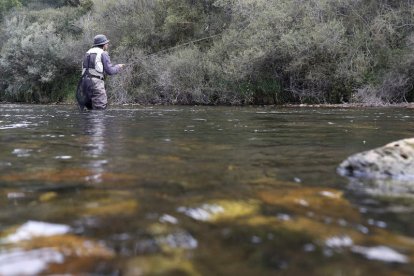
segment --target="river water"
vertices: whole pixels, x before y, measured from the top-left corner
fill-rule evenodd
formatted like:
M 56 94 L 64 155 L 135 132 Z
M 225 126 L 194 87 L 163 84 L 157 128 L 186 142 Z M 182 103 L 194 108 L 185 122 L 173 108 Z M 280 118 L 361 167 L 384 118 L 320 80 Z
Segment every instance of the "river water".
M 96 274 L 101 275 L 371 275 L 414 275 L 414 202 L 408 194 L 397 197 L 375 196 L 350 188 L 350 181 L 337 175 L 335 167 L 349 155 L 412 136 L 414 112 L 410 109 L 380 108 L 333 108 L 225 107 L 114 107 L 102 112 L 79 112 L 74 106 L 0 105 L 0 275 Z

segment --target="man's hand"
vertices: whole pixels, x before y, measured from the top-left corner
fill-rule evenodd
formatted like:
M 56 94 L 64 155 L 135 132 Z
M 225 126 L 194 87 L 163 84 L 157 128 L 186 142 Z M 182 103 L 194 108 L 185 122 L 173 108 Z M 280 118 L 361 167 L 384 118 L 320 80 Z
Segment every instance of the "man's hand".
M 122 70 L 123 67 L 125 67 L 125 64 L 118 64 Z

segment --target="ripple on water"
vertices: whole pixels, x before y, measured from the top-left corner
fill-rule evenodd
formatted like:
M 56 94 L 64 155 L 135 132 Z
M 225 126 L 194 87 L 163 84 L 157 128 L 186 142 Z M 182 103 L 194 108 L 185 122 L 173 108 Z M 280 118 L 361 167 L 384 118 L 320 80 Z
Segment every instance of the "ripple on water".
M 29 157 L 31 155 L 32 149 L 25 149 L 17 148 L 19 149 L 14 149 L 12 152 L 12 154 L 16 155 L 18 157 Z
M 67 160 L 72 159 L 72 156 L 68 155 L 58 155 L 60 156 L 55 156 L 55 159 L 62 160 Z
M 11 124 L 3 126 L 0 126 L 0 130 L 11 129 L 21 128 L 25 128 L 31 125 L 30 123 L 14 123 L 16 124 Z
M 0 161 L 0 168 L 3 168 L 12 166 L 12 163 L 10 162 Z

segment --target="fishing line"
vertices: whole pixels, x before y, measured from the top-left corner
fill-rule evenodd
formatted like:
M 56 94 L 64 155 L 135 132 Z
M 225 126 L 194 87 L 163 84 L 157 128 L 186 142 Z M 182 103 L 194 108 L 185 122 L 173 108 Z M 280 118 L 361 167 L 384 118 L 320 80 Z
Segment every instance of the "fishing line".
M 213 38 L 219 36 L 220 36 L 224 33 L 220 33 L 211 36 L 198 39 L 181 44 L 168 48 L 161 50 L 151 54 L 145 55 L 142 57 L 134 57 L 134 59 L 137 59 L 141 61 L 150 57 L 159 55 L 159 54 L 173 50 L 178 48 L 196 43 Z M 125 67 L 131 66 L 138 63 L 133 61 L 125 64 Z

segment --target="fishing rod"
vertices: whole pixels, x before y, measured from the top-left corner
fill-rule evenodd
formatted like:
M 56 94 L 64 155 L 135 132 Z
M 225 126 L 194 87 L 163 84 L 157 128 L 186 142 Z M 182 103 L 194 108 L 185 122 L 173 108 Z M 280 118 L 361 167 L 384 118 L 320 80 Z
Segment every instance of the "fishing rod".
M 162 53 L 166 52 L 185 46 L 200 42 L 206 40 L 211 39 L 218 36 L 220 36 L 224 33 L 221 33 L 198 39 L 181 44 L 158 51 L 154 53 L 149 54 L 142 57 L 134 57 L 134 59 L 138 59 L 139 61 L 143 61 L 148 58 L 154 56 L 156 56 Z M 129 63 L 125 63 L 124 67 L 128 67 L 136 64 L 139 62 L 127 62 Z

